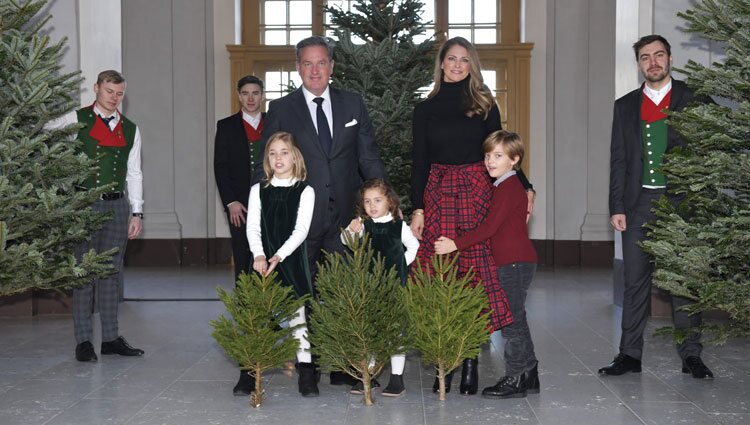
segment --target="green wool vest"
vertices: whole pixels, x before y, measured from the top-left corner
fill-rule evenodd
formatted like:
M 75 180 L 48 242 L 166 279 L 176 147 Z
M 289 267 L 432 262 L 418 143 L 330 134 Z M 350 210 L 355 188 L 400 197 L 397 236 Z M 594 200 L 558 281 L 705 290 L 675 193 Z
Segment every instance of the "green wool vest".
M 97 118 L 91 106 L 77 110 L 77 120 L 85 126 L 79 130 L 78 139 L 83 141 L 83 151 L 88 157 L 96 160 L 97 174 L 86 180 L 84 187 L 89 189 L 115 183 L 114 191 L 125 191 L 125 181 L 127 173 L 127 162 L 130 151 L 133 145 L 137 126 L 120 113 L 121 127 L 126 144 L 124 147 L 101 146 L 98 140 L 93 138 L 90 134 Z
M 641 120 L 641 129 L 644 157 L 643 164 L 644 162 L 642 181 L 642 185 L 653 186 L 666 186 L 666 179 L 663 173 L 659 171 L 662 164 L 664 153 L 666 152 L 668 137 L 666 119 L 662 119 L 649 123 Z
M 274 255 L 290 236 L 295 226 L 302 192 L 308 185 L 304 182 L 298 182 L 289 187 L 261 186 L 260 191 L 261 213 L 261 236 L 264 252 L 269 256 Z M 283 285 L 292 286 L 299 297 L 305 294 L 314 294 L 305 241 L 300 246 L 281 262 L 277 265 L 276 269 Z
M 405 250 L 401 238 L 402 224 L 402 220 L 397 219 L 384 223 L 375 223 L 372 219 L 368 219 L 363 222 L 365 233 L 369 235 L 372 248 L 375 253 L 379 253 L 384 259 L 386 268 L 390 268 L 395 267 L 397 273 L 401 280 L 402 285 L 406 285 L 408 273 L 408 269 L 405 258 Z

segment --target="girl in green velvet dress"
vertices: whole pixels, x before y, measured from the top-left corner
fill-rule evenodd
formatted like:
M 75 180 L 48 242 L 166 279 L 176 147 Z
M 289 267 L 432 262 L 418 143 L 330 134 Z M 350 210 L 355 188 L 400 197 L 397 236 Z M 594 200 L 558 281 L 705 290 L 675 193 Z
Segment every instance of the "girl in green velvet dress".
M 410 228 L 402 219 L 398 218 L 399 204 L 399 199 L 392 187 L 382 179 L 372 179 L 365 182 L 359 192 L 357 207 L 357 217 L 349 225 L 346 230 L 352 234 L 362 235 L 365 231 L 369 236 L 371 245 L 374 251 L 384 258 L 386 267 L 395 267 L 403 286 L 407 283 L 408 267 L 416 258 L 419 242 L 413 234 Z M 397 397 L 404 393 L 403 374 L 405 363 L 405 354 L 399 354 L 391 357 L 391 374 L 388 386 L 381 392 L 385 396 Z M 358 393 L 363 390 L 355 385 L 352 392 Z M 342 235 L 342 240 L 345 244 L 345 239 Z
M 313 294 L 313 289 L 305 242 L 310 226 L 315 198 L 314 189 L 305 182 L 307 174 L 303 157 L 291 134 L 284 132 L 277 132 L 271 136 L 266 144 L 263 155 L 264 181 L 251 187 L 248 205 L 247 235 L 250 248 L 254 258 L 253 268 L 256 272 L 266 275 L 276 269 L 283 285 L 291 286 L 298 296 Z M 318 389 L 307 338 L 307 326 L 302 326 L 295 331 L 294 336 L 300 343 L 300 348 L 297 354 L 297 368 L 299 372 L 299 391 L 304 396 L 318 396 Z M 289 322 L 291 326 L 307 323 L 303 306 Z

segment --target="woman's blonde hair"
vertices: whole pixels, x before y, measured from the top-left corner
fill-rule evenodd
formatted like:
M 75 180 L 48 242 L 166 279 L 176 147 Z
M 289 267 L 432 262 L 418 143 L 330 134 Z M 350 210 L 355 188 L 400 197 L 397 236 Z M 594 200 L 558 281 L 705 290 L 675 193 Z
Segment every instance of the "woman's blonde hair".
M 485 120 L 495 102 L 495 100 L 489 88 L 484 84 L 481 72 L 481 64 L 475 46 L 463 37 L 455 37 L 448 40 L 442 45 L 436 58 L 434 72 L 434 85 L 432 90 L 428 95 L 428 99 L 434 96 L 439 92 L 444 76 L 444 71 L 441 67 L 449 49 L 457 45 L 466 49 L 468 53 L 470 61 L 470 65 L 467 88 L 466 110 L 465 112 L 468 117 L 481 114 Z
M 505 155 L 511 159 L 518 157 L 518 162 L 513 167 L 514 170 L 519 170 L 525 153 L 524 145 L 520 137 L 517 133 L 511 132 L 504 130 L 499 130 L 490 134 L 483 143 L 482 148 L 485 154 L 493 151 L 497 146 L 501 146 Z
M 299 148 L 296 143 L 292 134 L 287 132 L 280 131 L 273 134 L 266 143 L 263 155 L 263 166 L 265 177 L 265 186 L 268 186 L 274 174 L 269 159 L 269 151 L 272 143 L 279 140 L 285 142 L 291 152 L 293 161 L 292 176 L 299 181 L 305 180 L 307 176 L 306 168 L 303 156 Z

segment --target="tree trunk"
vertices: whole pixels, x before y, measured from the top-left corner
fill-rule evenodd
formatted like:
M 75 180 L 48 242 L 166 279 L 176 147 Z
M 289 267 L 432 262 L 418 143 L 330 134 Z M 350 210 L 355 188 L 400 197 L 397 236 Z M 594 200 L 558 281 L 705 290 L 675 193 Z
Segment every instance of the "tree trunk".
M 364 402 L 365 406 L 372 406 L 374 403 L 372 392 L 372 384 L 371 380 L 372 378 L 370 374 L 368 369 L 366 368 L 363 374 L 364 398 Z
M 262 378 L 262 372 L 261 368 L 256 366 L 255 373 L 254 372 L 255 378 L 255 390 L 250 396 L 250 402 L 251 406 L 255 408 L 259 407 L 262 403 L 263 399 L 262 381 L 261 376 Z
M 439 362 L 437 368 L 438 377 L 439 389 L 438 393 L 440 402 L 446 400 L 445 369 L 443 362 Z

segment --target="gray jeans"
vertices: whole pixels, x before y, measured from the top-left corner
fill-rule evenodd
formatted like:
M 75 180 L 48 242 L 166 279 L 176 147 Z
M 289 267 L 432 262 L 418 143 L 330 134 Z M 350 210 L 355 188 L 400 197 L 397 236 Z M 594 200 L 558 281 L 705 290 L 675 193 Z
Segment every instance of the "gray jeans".
M 505 342 L 504 358 L 506 365 L 506 376 L 516 376 L 533 367 L 537 360 L 534 353 L 534 348 L 526 318 L 525 303 L 528 289 L 533 279 L 537 265 L 533 263 L 514 263 L 497 268 L 498 277 L 507 297 L 514 323 L 501 329 Z

